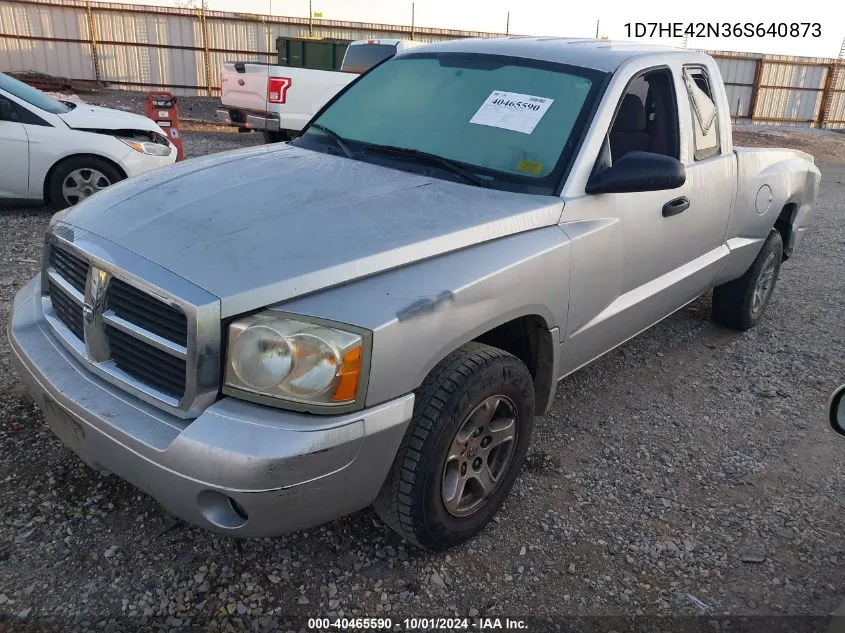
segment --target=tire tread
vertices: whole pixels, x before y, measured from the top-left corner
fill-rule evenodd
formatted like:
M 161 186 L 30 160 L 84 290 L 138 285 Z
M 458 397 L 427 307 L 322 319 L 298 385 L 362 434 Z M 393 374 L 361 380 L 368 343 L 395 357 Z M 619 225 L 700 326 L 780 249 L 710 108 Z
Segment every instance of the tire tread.
M 485 366 L 500 359 L 522 363 L 514 356 L 502 350 L 478 342 L 469 342 L 442 360 L 427 377 L 417 392 L 413 418 L 397 452 L 394 464 L 373 506 L 382 521 L 416 546 L 426 549 L 428 545 L 420 540 L 419 534 L 422 529 L 422 517 L 415 516 L 411 492 L 417 480 L 422 464 L 422 449 L 430 439 L 439 417 L 464 382 Z
M 713 292 L 712 306 L 713 320 L 720 325 L 742 331 L 748 330 L 757 323 L 765 311 L 765 307 L 755 319 L 751 312 L 751 298 L 759 273 L 768 254 L 775 250 L 783 251 L 782 239 L 778 231 L 772 230 L 751 266 L 741 277 L 717 286 Z M 772 283 L 776 283 L 779 269 L 775 270 L 775 279 Z

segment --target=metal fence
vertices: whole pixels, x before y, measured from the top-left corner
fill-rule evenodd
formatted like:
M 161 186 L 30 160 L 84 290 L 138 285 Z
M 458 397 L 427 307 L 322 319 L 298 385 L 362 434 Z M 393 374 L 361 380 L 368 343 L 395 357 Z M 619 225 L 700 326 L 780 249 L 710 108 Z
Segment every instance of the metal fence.
M 840 129 L 845 128 L 845 60 L 731 53 L 711 51 L 719 66 L 727 89 L 732 118 L 757 123 L 796 125 Z
M 261 16 L 214 11 L 156 7 L 73 0 L 0 0 L 0 71 L 32 71 L 79 80 L 88 80 L 129 89 L 165 88 L 182 95 L 215 95 L 219 89 L 219 70 L 224 61 L 236 60 L 270 62 L 276 58 L 275 43 L 277 37 L 307 37 L 344 39 L 401 38 L 431 41 L 470 37 L 490 37 L 504 34 L 301 18 Z M 845 60 L 793 57 L 709 51 L 717 60 L 726 83 L 733 119 L 759 123 L 845 128 Z
M 167 88 L 178 94 L 209 95 L 219 90 L 219 70 L 223 62 L 233 60 L 270 62 L 276 58 L 275 44 L 277 37 L 306 37 L 348 39 L 395 38 L 413 39 L 425 42 L 470 37 L 485 37 L 493 34 L 480 32 L 410 27 L 303 18 L 261 16 L 214 11 L 144 6 L 77 0 L 0 0 L 0 71 L 34 71 L 73 79 L 97 81 L 132 89 Z

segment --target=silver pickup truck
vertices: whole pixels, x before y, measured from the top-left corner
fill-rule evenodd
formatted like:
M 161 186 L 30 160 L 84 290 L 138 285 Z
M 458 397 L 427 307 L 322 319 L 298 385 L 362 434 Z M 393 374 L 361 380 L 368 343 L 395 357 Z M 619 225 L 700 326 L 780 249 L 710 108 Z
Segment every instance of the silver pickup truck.
M 171 514 L 233 537 L 273 535 L 325 522 L 373 504 L 382 519 L 413 543 L 435 550 L 455 545 L 480 531 L 504 501 L 526 457 L 534 417 L 549 411 L 558 381 L 712 289 L 714 319 L 741 331 L 760 321 L 784 261 L 797 249 L 808 226 L 821 177 L 810 156 L 794 150 L 733 148 L 728 99 L 717 67 L 709 56 L 683 50 L 557 38 L 513 38 L 446 42 L 405 51 L 361 76 L 324 107 L 296 141 L 194 159 L 114 186 L 53 218 L 46 239 L 42 272 L 16 294 L 9 331 L 13 356 L 23 379 L 54 432 L 90 466 L 115 473 L 156 498 Z

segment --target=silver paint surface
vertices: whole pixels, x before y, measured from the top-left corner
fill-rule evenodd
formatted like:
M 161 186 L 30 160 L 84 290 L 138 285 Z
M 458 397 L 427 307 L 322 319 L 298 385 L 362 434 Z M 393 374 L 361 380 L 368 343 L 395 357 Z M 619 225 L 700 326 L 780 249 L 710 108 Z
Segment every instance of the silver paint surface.
M 307 415 L 224 397 L 210 403 L 190 422 L 113 384 L 85 366 L 57 337 L 43 310 L 38 278 L 17 293 L 9 328 L 13 357 L 34 398 L 49 411 L 64 411 L 85 434 L 79 453 L 90 463 L 101 464 L 148 492 L 177 516 L 225 533 L 245 536 L 275 534 L 329 520 L 368 505 L 378 492 L 411 416 L 414 392 L 439 360 L 467 342 L 517 317 L 531 317 L 538 325 L 544 361 L 536 378 L 539 413 L 547 408 L 558 380 L 622 343 L 715 286 L 744 274 L 784 208 L 792 209 L 790 249 L 797 248 L 810 223 L 821 176 L 808 155 L 798 151 L 733 148 L 726 93 L 712 58 L 693 52 L 547 38 L 513 38 L 509 40 L 452 42 L 435 45 L 430 50 L 500 53 L 578 64 L 614 72 L 559 198 L 492 191 L 279 145 L 195 159 L 112 187 L 59 217 L 105 264 L 119 262 L 128 280 L 166 291 L 194 303 L 216 296 L 217 328 L 223 318 L 265 306 L 366 328 L 373 333 L 368 391 L 363 411 L 332 416 Z M 589 196 L 584 189 L 626 84 L 638 71 L 667 66 L 675 76 L 686 183 L 678 190 Z M 710 72 L 720 119 L 721 154 L 705 161 L 693 161 L 691 115 L 679 73 L 684 64 L 704 65 Z M 249 512 L 249 521 L 235 528 L 200 504 L 218 493 L 228 494 Z M 690 209 L 670 218 L 661 217 L 663 203 L 683 195 L 690 199 Z M 763 186 L 772 190 L 770 207 L 760 215 L 756 196 Z M 190 288 L 203 296 L 190 298 L 180 294 Z
M 114 473 L 156 498 L 168 511 L 189 521 L 227 535 L 249 537 L 271 535 L 303 528 L 358 510 L 372 502 L 381 486 L 411 415 L 414 397 L 410 394 L 363 412 L 327 417 L 286 412 L 228 398 L 220 399 L 189 424 L 128 394 L 88 371 L 56 339 L 40 312 L 38 278 L 19 291 L 14 303 L 15 322 L 8 325 L 12 359 L 24 383 L 42 409 L 51 428 L 61 437 L 69 424 L 76 430 L 71 447 L 88 465 Z M 204 512 L 198 499 L 209 492 L 219 493 L 237 501 L 251 517 L 242 525 L 233 527 Z
M 281 144 L 271 149 L 261 148 L 240 154 L 235 162 L 223 157 L 216 162 L 157 172 L 140 181 L 129 181 L 106 200 L 99 197 L 75 208 L 62 220 L 108 239 L 174 272 L 220 298 L 223 318 L 279 301 L 502 236 L 557 223 L 563 205 L 559 198 L 502 192 L 437 179 Z

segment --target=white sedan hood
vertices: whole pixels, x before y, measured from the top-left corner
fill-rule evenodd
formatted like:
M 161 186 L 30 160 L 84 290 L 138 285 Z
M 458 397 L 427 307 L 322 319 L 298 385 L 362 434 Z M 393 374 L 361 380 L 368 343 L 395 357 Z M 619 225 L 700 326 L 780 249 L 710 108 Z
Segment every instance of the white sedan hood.
M 142 130 L 164 134 L 163 130 L 153 121 L 143 116 L 118 110 L 95 106 L 85 103 L 78 103 L 76 107 L 69 112 L 57 115 L 70 127 L 76 129 L 117 130 L 121 129 Z

